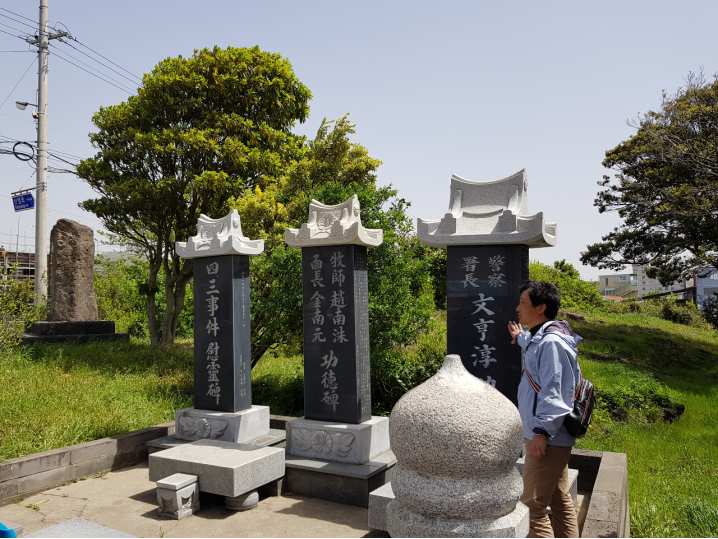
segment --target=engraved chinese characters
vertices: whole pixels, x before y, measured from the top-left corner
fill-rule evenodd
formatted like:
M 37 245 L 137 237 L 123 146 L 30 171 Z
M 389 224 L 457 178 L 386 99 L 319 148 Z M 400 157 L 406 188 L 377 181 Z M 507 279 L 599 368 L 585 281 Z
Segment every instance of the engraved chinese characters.
M 235 412 L 251 408 L 251 343 L 250 320 L 249 257 L 245 255 L 225 255 L 194 259 L 195 317 L 195 364 L 194 368 L 195 388 L 195 409 Z
M 358 424 L 371 418 L 368 320 L 368 292 L 366 262 L 366 247 L 355 245 L 303 247 L 304 338 L 305 342 L 305 418 L 314 420 L 351 423 Z
M 519 347 L 511 344 L 506 328 L 509 320 L 515 320 L 519 286 L 528 276 L 528 248 L 520 245 L 499 246 L 449 246 L 447 256 L 447 353 L 460 355 L 464 366 L 473 374 L 495 387 L 516 404 L 516 393 L 521 374 L 521 351 Z

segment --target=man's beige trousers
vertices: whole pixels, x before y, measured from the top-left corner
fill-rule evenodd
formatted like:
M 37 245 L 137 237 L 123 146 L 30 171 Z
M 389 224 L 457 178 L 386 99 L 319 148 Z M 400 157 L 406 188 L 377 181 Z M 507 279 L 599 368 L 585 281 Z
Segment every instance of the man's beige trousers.
M 571 454 L 571 447 L 567 447 L 547 445 L 545 457 L 536 458 L 527 453 L 523 473 L 524 490 L 520 500 L 530 509 L 530 526 L 529 537 L 545 537 L 578 538 L 579 532 L 574 503 L 570 495 L 568 477 L 568 464 Z M 550 506 L 553 518 L 549 520 L 546 509 Z M 529 440 L 525 440 L 528 447 Z

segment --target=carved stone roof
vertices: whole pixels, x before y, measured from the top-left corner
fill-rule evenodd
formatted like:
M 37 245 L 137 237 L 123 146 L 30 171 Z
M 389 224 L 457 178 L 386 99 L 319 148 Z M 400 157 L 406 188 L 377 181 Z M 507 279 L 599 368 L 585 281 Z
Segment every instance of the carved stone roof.
M 366 229 L 362 226 L 360 218 L 360 207 L 358 198 L 356 194 L 343 203 L 334 206 L 326 205 L 314 200 L 310 203 L 308 223 L 304 223 L 300 229 L 285 228 L 285 241 L 291 247 L 297 248 L 313 246 L 353 244 L 371 247 L 380 245 L 383 240 L 383 231 L 379 229 Z
M 250 240 L 242 235 L 240 217 L 236 209 L 220 219 L 213 219 L 201 214 L 197 224 L 197 235 L 189 238 L 187 242 L 176 242 L 176 251 L 179 256 L 186 259 L 232 254 L 247 255 L 260 255 L 264 249 L 264 240 Z
M 520 244 L 532 247 L 547 247 L 555 245 L 557 241 L 557 223 L 545 223 L 542 212 L 529 216 L 527 194 L 527 179 L 526 169 L 506 178 L 489 182 L 475 182 L 452 174 L 449 212 L 440 220 L 417 219 L 417 233 L 421 242 L 429 246 L 444 248 L 450 245 Z

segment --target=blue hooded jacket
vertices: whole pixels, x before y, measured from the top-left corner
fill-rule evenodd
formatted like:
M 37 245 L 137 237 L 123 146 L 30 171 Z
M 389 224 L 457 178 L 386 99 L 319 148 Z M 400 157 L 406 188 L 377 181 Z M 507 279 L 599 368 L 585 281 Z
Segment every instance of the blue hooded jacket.
M 583 339 L 574 333 L 566 321 L 550 321 L 543 324 L 533 337 L 527 330 L 517 337 L 517 342 L 525 350 L 524 367 L 541 390 L 538 394 L 523 374 L 518 390 L 518 405 L 523 427 L 523 437 L 532 440 L 537 430 L 547 433 L 549 437 L 548 444 L 558 446 L 575 446 L 576 439 L 568 433 L 563 425 L 564 417 L 572 411 L 575 393 L 581 378 L 580 368 L 577 361 L 577 345 Z

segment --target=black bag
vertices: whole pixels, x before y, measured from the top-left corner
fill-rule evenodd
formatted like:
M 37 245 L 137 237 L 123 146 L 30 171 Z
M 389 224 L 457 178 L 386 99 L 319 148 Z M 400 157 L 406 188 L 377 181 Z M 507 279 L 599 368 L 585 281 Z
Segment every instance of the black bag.
M 578 439 L 584 437 L 592 420 L 592 416 L 595 405 L 594 385 L 590 382 L 582 377 L 574 397 L 574 405 L 573 409 L 569 414 L 565 416 L 563 424 L 570 435 Z M 541 389 L 533 380 L 528 371 L 524 371 L 527 378 L 532 387 L 538 395 Z

